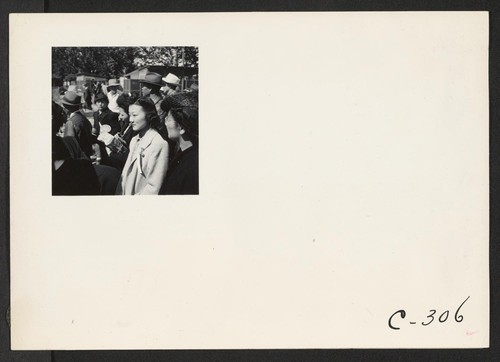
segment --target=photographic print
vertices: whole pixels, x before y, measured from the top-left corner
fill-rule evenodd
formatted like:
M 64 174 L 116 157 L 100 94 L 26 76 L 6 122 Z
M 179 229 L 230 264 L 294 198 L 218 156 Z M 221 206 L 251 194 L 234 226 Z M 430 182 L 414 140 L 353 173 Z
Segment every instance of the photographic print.
M 144 195 L 199 194 L 198 180 L 198 47 L 52 47 L 52 195 Z

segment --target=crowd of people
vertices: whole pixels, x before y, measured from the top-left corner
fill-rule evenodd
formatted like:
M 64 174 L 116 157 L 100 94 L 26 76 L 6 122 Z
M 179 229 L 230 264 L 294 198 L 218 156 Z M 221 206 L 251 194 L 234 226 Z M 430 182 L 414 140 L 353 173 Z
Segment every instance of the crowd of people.
M 74 91 L 60 91 L 60 99 L 52 101 L 52 195 L 146 195 L 199 194 L 198 157 L 198 89 L 196 84 L 183 91 L 178 90 L 180 79 L 171 73 L 165 79 L 158 73 L 148 72 L 141 81 L 141 95 L 125 93 L 116 79 L 110 79 L 107 85 L 96 83 L 84 85 L 83 97 Z M 94 112 L 91 119 L 87 118 L 85 110 Z

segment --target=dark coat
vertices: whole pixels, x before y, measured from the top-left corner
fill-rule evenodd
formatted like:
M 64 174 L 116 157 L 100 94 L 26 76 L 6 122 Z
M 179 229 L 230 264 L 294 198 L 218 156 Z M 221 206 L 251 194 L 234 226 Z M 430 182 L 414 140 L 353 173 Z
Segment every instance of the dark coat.
M 66 133 L 67 135 L 71 128 L 71 130 L 74 135 L 84 153 L 90 158 L 93 153 L 92 146 L 92 125 L 88 119 L 79 111 L 73 113 L 66 123 L 67 130 Z
M 119 153 L 112 150 L 109 156 L 109 165 L 121 171 L 123 170 L 126 161 L 128 156 L 128 152 L 124 153 Z M 128 121 L 127 124 L 122 126 L 122 130 L 120 131 L 121 137 L 125 142 L 128 148 L 130 147 L 130 143 L 133 137 L 138 134 L 138 131 L 133 131 L 132 127 L 128 127 Z
M 99 123 L 103 125 L 106 124 L 110 126 L 111 128 L 110 134 L 114 135 L 120 131 L 121 127 L 118 121 L 119 114 L 111 111 L 109 108 L 105 108 L 100 115 L 98 111 L 93 113 L 94 121 L 94 127 L 99 135 L 100 131 L 100 127 Z
M 130 143 L 133 137 L 139 133 L 139 131 L 134 131 L 132 127 L 128 127 L 128 123 L 126 126 L 125 124 L 122 128 L 121 135 L 122 133 L 122 139 L 126 142 L 127 146 L 130 146 Z M 162 134 L 159 131 L 160 135 Z
M 198 157 L 198 149 L 195 145 L 183 151 L 179 150 L 173 158 L 169 165 L 166 178 L 161 190 L 160 194 L 166 195 L 171 194 L 188 194 L 195 195 L 199 194 L 199 173 L 198 168 L 199 164 Z
M 169 145 L 169 149 L 171 150 L 175 150 L 176 146 L 176 142 L 172 140 L 168 137 L 168 131 L 164 123 L 162 122 L 157 130 L 158 132 L 162 137 Z M 169 154 L 169 162 L 171 162 L 174 156 L 174 152 L 171 151 Z
M 85 89 L 84 94 L 84 100 L 86 104 L 87 108 L 90 108 L 92 101 L 92 96 L 90 87 L 89 87 Z
M 100 186 L 100 195 L 114 195 L 117 186 L 119 181 L 120 176 L 120 172 L 115 168 L 109 166 L 103 165 L 94 165 L 94 168 L 99 180 Z
M 52 184 L 52 195 L 100 195 L 100 183 L 94 168 L 89 160 L 82 159 L 78 160 L 68 159 L 63 163 L 58 170 L 54 170 Z

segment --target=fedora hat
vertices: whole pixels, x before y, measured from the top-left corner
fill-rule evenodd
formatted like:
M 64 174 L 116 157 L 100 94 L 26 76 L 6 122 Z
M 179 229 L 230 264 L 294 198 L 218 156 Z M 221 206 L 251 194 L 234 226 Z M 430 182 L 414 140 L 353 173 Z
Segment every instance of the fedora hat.
M 67 91 L 61 100 L 61 103 L 65 105 L 74 106 L 80 106 L 81 104 L 81 96 L 79 96 L 76 92 L 72 91 Z
M 162 86 L 166 85 L 166 83 L 162 80 L 162 76 L 160 74 L 153 72 L 148 72 L 145 76 L 145 78 L 140 80 L 140 83 L 143 83 L 161 87 Z
M 111 87 L 119 87 L 120 85 L 120 84 L 119 80 L 115 79 L 110 79 L 108 82 L 107 88 Z
M 179 78 L 175 75 L 171 73 L 170 73 L 163 79 L 165 82 L 165 83 L 177 86 L 180 84 L 180 78 Z

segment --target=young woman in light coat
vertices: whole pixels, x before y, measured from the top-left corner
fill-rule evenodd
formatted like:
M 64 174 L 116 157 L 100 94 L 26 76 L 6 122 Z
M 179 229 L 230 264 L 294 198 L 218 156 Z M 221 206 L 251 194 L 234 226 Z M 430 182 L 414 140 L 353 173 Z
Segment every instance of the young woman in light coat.
M 130 151 L 123 170 L 116 192 L 119 195 L 154 195 L 158 194 L 166 175 L 168 166 L 169 147 L 168 144 L 157 131 L 161 121 L 157 113 L 154 103 L 148 98 L 141 98 L 129 107 L 130 122 L 134 131 L 140 132 L 133 137 L 130 143 Z

